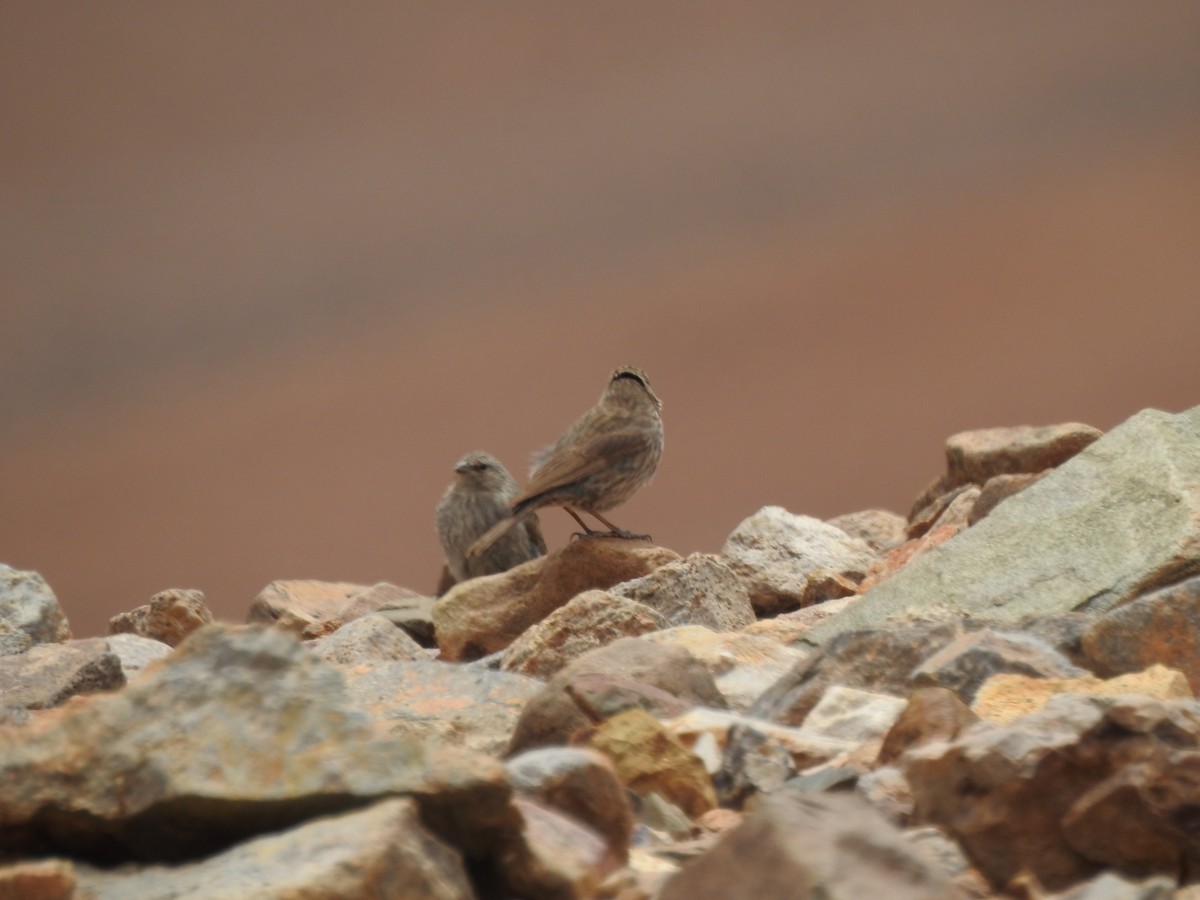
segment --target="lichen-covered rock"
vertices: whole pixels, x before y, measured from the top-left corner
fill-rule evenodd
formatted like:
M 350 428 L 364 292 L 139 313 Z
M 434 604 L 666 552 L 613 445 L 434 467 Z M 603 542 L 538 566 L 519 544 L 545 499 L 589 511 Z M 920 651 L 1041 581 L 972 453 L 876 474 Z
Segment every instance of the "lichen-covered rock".
M 71 633 L 65 616 L 53 592 L 38 572 L 17 570 L 5 564 L 0 564 L 0 656 L 24 652 L 35 644 L 60 642 L 70 639 Z
M 516 723 L 525 705 L 543 689 L 542 682 L 525 676 L 422 659 L 358 665 L 346 672 L 347 697 L 358 707 L 368 712 L 376 724 L 395 735 L 411 738 L 430 750 L 440 747 L 460 747 L 479 753 L 499 757 L 507 747 Z

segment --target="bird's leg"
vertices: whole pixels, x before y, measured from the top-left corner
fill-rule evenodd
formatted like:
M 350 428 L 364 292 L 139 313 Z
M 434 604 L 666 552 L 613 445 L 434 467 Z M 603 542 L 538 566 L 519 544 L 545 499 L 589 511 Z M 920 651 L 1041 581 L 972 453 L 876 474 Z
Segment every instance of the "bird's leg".
M 581 539 L 590 537 L 603 533 L 589 527 L 574 509 L 568 506 L 561 507 L 576 520 L 583 530 L 582 532 L 576 532 L 572 534 L 572 539 Z
M 635 533 L 619 528 L 594 511 L 589 513 L 606 526 L 609 530 L 608 535 L 629 540 L 651 540 L 650 534 L 641 534 Z

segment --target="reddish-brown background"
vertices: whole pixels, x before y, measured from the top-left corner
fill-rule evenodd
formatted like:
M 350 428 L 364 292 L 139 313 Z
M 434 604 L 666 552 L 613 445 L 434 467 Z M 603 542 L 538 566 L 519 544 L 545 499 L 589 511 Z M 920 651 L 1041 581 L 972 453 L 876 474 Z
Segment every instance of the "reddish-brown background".
M 459 454 L 489 448 L 523 477 L 528 457 L 595 399 L 613 365 L 643 365 L 665 402 L 667 452 L 657 480 L 612 518 L 682 552 L 717 549 L 739 520 L 768 502 L 821 517 L 875 505 L 901 510 L 940 467 L 942 439 L 965 427 L 1078 420 L 1108 428 L 1147 405 L 1176 410 L 1199 403 L 1200 245 L 1200 5 L 1172 3 L 952 4 L 948 3 L 410 4 L 120 4 L 0 6 L 0 561 L 45 574 L 81 635 L 167 586 L 201 587 L 218 613 L 237 619 L 271 578 L 308 577 L 433 588 L 439 563 L 431 512 Z M 565 514 L 544 516 L 553 542 L 568 534 Z

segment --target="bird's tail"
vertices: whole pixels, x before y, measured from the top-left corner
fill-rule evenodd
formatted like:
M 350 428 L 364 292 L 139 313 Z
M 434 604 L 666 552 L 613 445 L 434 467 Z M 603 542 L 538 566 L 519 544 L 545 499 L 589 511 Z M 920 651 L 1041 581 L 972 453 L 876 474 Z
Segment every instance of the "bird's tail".
M 473 559 L 485 553 L 513 527 L 519 522 L 521 517 L 510 514 L 493 525 L 470 546 L 466 553 L 466 558 Z

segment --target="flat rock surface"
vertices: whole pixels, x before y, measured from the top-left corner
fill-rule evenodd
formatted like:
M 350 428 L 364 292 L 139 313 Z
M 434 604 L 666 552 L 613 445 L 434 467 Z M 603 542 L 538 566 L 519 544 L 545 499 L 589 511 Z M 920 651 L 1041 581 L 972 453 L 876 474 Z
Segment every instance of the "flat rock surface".
M 1138 413 L 1030 487 L 996 507 L 985 519 L 875 585 L 849 610 L 815 628 L 806 638 L 817 644 L 839 632 L 885 622 L 903 612 L 927 607 L 948 615 L 976 614 L 1011 621 L 1032 613 L 1047 615 L 1085 608 L 1102 612 L 1153 588 L 1200 569 L 1200 409 L 1174 415 L 1150 409 Z

